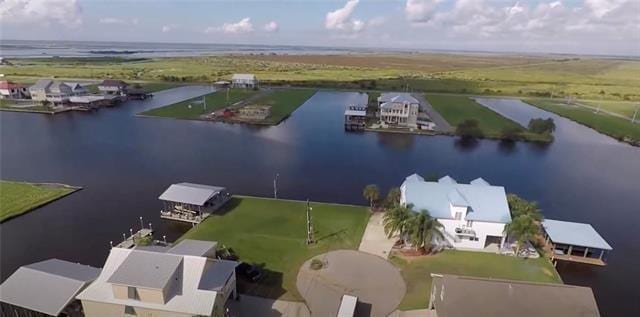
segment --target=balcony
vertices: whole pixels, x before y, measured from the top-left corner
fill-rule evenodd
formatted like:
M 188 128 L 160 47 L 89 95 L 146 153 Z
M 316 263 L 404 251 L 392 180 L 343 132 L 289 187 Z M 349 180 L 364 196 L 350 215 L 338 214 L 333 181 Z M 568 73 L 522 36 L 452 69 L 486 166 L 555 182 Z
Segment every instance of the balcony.
M 474 230 L 467 227 L 458 227 L 454 229 L 457 236 L 471 237 L 475 237 L 476 235 L 475 231 Z

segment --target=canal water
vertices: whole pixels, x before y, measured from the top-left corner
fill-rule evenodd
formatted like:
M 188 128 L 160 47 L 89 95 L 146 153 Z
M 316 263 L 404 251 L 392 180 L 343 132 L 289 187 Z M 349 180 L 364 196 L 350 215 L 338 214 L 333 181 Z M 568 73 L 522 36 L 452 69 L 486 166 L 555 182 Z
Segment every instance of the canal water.
M 108 252 L 110 241 L 118 242 L 129 228 L 138 229 L 140 215 L 161 235 L 172 241 L 190 226 L 159 220 L 161 203 L 156 199 L 169 184 L 182 181 L 227 186 L 233 193 L 271 197 L 273 177 L 278 172 L 279 197 L 341 203 L 367 204 L 360 194 L 365 184 L 376 183 L 385 191 L 400 184 L 405 177 L 415 172 L 427 176 L 448 174 L 463 183 L 481 177 L 527 199 L 538 201 L 547 218 L 591 223 L 614 248 L 605 267 L 561 263 L 558 268 L 566 283 L 591 286 L 604 316 L 640 316 L 640 247 L 633 237 L 640 221 L 640 149 L 623 144 L 576 123 L 542 111 L 556 122 L 556 141 L 549 145 L 526 143 L 508 143 L 490 140 L 467 142 L 451 137 L 369 133 L 347 133 L 343 131 L 343 107 L 364 97 L 358 93 L 319 92 L 277 127 L 254 127 L 246 125 L 136 117 L 135 113 L 208 92 L 207 87 L 185 87 L 157 93 L 152 100 L 129 102 L 118 107 L 91 113 L 68 113 L 55 116 L 0 112 L 0 175 L 2 179 L 41 182 L 59 182 L 85 187 L 81 191 L 0 225 L 0 275 L 5 280 L 18 266 L 52 257 L 101 266 Z M 529 114 L 541 111 L 522 103 L 510 103 L 512 107 Z

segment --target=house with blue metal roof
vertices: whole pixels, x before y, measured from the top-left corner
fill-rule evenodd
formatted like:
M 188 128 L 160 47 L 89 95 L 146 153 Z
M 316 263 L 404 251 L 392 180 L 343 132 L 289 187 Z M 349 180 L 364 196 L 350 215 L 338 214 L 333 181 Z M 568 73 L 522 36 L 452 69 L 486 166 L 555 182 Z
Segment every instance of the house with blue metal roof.
M 479 250 L 492 250 L 498 252 L 501 248 L 505 240 L 504 226 L 511 221 L 511 216 L 504 187 L 491 185 L 482 178 L 478 178 L 467 184 L 459 183 L 450 176 L 443 177 L 436 181 L 426 181 L 420 175 L 414 174 L 405 179 L 401 187 L 401 204 L 406 205 L 411 204 L 416 212 L 428 211 L 431 216 L 438 219 L 444 226 L 445 246 L 462 249 Z

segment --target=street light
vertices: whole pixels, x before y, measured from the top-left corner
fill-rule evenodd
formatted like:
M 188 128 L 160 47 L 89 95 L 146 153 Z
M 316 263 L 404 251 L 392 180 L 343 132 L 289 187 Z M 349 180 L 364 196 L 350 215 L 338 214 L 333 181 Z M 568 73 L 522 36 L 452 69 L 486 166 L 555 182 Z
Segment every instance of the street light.
M 143 221 L 143 217 L 141 215 L 139 218 L 141 226 L 141 230 L 144 229 Z
M 274 193 L 274 199 L 277 199 L 277 180 L 279 176 L 279 173 L 276 173 L 276 174 L 273 181 Z

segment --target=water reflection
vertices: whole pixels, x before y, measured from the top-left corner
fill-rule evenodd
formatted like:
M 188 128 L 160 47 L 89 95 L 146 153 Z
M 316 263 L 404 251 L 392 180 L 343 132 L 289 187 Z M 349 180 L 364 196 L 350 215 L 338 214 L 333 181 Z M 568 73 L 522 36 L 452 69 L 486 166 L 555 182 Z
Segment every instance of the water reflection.
M 420 136 L 408 134 L 400 133 L 376 133 L 378 142 L 378 144 L 391 149 L 398 150 L 408 150 L 413 148 L 415 143 L 415 138 Z
M 454 143 L 454 146 L 459 150 L 463 152 L 470 152 L 472 151 L 479 146 L 480 142 L 478 139 L 474 138 L 460 137 L 456 137 L 456 139 Z
M 498 149 L 500 153 L 507 154 L 511 154 L 516 152 L 517 150 L 517 145 L 515 141 L 511 140 L 502 140 L 498 142 Z

